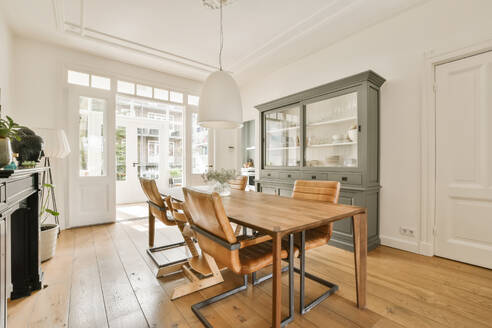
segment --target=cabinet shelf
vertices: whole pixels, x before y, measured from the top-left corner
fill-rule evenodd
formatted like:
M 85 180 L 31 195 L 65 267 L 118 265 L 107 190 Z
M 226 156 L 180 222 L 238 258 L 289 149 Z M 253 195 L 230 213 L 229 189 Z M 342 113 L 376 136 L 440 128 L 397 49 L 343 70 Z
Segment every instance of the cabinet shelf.
M 355 116 L 351 117 L 350 117 L 333 120 L 317 122 L 309 123 L 308 122 L 307 126 L 318 126 L 330 124 L 334 124 L 344 122 L 355 120 L 357 120 L 357 117 Z
M 355 145 L 358 143 L 356 142 L 342 142 L 338 143 L 322 144 L 308 145 L 307 148 L 316 148 L 327 147 L 342 146 Z
M 268 151 L 275 150 L 289 150 L 298 149 L 301 147 L 297 146 L 292 146 L 290 147 L 272 147 L 267 149 Z

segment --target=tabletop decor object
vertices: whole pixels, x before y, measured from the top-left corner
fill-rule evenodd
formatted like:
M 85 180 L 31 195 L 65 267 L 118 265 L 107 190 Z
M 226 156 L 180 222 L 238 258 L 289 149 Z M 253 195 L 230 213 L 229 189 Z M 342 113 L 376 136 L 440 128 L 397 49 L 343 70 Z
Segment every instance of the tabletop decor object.
M 20 133 L 21 126 L 13 121 L 13 119 L 6 115 L 6 119 L 0 118 L 0 168 L 4 167 L 12 162 L 12 151 L 11 138 L 19 142 L 21 138 Z
M 212 185 L 213 191 L 217 192 L 221 196 L 227 196 L 231 194 L 231 188 L 228 182 L 236 177 L 236 173 L 234 169 L 228 170 L 224 169 L 218 170 L 214 170 L 212 169 L 205 173 L 201 175 L 204 182 Z
M 17 131 L 19 138 L 12 139 L 12 149 L 14 152 L 19 154 L 18 159 L 21 166 L 26 162 L 33 162 L 38 163 L 41 157 L 41 152 L 43 148 L 43 139 L 39 136 L 32 130 L 26 127 L 19 127 Z M 33 163 L 25 164 L 31 168 L 32 164 Z

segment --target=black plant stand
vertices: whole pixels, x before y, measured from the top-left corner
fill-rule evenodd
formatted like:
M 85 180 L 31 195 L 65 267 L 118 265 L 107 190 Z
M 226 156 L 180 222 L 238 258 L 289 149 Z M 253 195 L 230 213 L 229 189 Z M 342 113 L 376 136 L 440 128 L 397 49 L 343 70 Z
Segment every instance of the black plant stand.
M 49 184 L 53 187 L 50 187 L 52 192 L 51 199 L 52 205 L 52 209 L 56 212 L 58 212 L 57 207 L 54 189 L 51 166 L 50 162 L 50 158 L 45 156 L 44 159 L 44 166 L 48 170 L 44 170 L 42 174 L 42 182 L 41 197 L 41 201 L 43 201 L 44 200 L 45 184 Z M 58 216 L 54 216 L 55 222 L 59 227 L 59 220 Z M 58 229 L 58 237 L 60 233 L 60 229 Z

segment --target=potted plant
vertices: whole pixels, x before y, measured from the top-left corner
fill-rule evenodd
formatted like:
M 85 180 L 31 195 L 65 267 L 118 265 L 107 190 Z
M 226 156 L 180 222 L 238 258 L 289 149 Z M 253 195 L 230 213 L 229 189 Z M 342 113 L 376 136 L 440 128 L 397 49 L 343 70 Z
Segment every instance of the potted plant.
M 9 116 L 6 116 L 6 119 L 0 118 L 0 168 L 4 167 L 12 162 L 12 154 L 11 139 L 20 140 L 19 131 L 22 127 L 18 124 L 13 121 Z
M 48 183 L 44 183 L 42 187 L 42 198 L 40 215 L 41 225 L 40 248 L 40 254 L 42 262 L 52 258 L 55 254 L 58 233 L 59 231 L 59 226 L 56 222 L 59 215 L 59 212 L 49 208 L 48 207 L 49 200 L 52 199 L 54 191 L 54 185 Z M 55 223 L 45 223 L 51 217 L 55 218 Z
M 215 170 L 212 169 L 205 173 L 201 175 L 205 183 L 211 183 L 213 186 L 213 191 L 214 191 L 220 194 L 220 196 L 227 196 L 231 194 L 231 190 L 228 181 L 232 179 L 236 176 L 235 170 L 225 170 L 227 169 Z

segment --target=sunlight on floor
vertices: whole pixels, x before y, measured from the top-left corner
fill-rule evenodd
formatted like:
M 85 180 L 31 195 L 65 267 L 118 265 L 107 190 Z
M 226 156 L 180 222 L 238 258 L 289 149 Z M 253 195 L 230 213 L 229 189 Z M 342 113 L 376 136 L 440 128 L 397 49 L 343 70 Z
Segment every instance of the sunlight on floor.
M 139 218 L 143 218 L 148 217 L 148 208 L 146 203 L 135 203 L 133 204 L 123 204 L 117 205 L 116 210 L 116 220 L 119 221 Z

